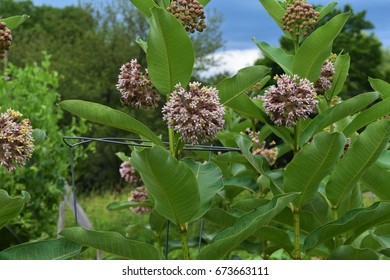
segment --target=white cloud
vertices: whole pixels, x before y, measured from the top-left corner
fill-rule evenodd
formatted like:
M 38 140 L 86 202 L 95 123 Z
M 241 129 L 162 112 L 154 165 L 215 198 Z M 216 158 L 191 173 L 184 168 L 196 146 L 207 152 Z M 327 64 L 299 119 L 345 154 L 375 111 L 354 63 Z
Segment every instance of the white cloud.
M 213 67 L 201 73 L 202 77 L 209 77 L 214 75 L 220 73 L 227 71 L 231 74 L 235 74 L 240 69 L 248 66 L 252 66 L 256 60 L 262 56 L 261 52 L 257 49 L 244 49 L 242 50 L 228 50 L 220 52 L 213 54 L 214 59 L 219 62 L 219 66 Z

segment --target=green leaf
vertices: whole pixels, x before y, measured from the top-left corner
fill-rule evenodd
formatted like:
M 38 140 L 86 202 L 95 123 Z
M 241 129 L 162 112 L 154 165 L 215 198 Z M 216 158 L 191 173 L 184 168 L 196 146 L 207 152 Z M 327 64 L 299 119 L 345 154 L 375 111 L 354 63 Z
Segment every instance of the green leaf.
M 380 225 L 390 220 L 390 201 L 382 201 L 373 204 L 373 205 L 367 208 L 361 208 L 352 210 L 345 213 L 338 219 L 328 223 L 314 230 L 306 237 L 303 249 L 306 250 L 313 248 L 319 244 L 334 237 L 349 231 L 355 231 L 354 236 L 358 236 L 362 232 L 376 225 Z
M 259 230 L 262 226 L 271 221 L 273 217 L 283 210 L 291 201 L 295 199 L 297 194 L 284 194 L 286 195 L 275 196 L 268 204 L 240 217 L 232 227 L 227 228 L 216 235 L 210 244 L 203 248 L 197 258 L 198 259 L 208 260 L 222 259 L 232 250 L 238 246 L 243 241 Z
M 198 220 L 200 218 L 211 208 L 213 199 L 216 194 L 223 189 L 222 173 L 219 167 L 215 164 L 211 162 L 201 163 L 197 162 L 191 158 L 186 158 L 182 161 L 192 170 L 195 175 L 198 182 L 200 195 L 200 208 L 198 212 L 191 220 L 192 221 Z
M 0 252 L 0 260 L 62 260 L 69 259 L 78 255 L 81 253 L 82 246 L 78 244 L 74 243 L 63 238 L 61 238 L 54 240 L 47 240 L 22 244 L 11 247 Z
M 130 208 L 142 206 L 151 207 L 153 207 L 150 202 L 146 201 L 140 202 L 127 201 L 124 201 L 120 202 L 113 202 L 108 205 L 107 205 L 106 209 L 109 211 L 117 211 L 125 209 L 129 210 L 128 209 Z
M 328 259 L 331 260 L 378 260 L 379 258 L 378 254 L 374 251 L 371 249 L 365 249 L 355 248 L 350 245 L 344 245 L 335 249 L 329 257 Z
M 263 240 L 268 242 L 269 241 L 278 245 L 282 248 L 287 252 L 292 252 L 294 248 L 294 247 L 289 236 L 287 231 L 282 229 L 276 228 L 277 227 L 263 226 L 256 234 L 256 236 L 261 238 Z
M 175 85 L 180 83 L 185 89 L 191 77 L 195 60 L 192 42 L 184 28 L 176 18 L 172 14 L 161 8 L 155 7 L 151 9 L 152 17 L 150 21 L 150 28 L 147 39 L 148 48 L 147 57 L 149 78 L 161 94 L 168 94 L 175 90 Z
M 313 141 L 306 145 L 298 152 L 287 166 L 284 175 L 284 192 L 299 192 L 300 194 L 294 204 L 299 210 L 306 203 L 313 199 L 318 190 L 321 182 L 332 170 L 334 166 L 342 154 L 345 143 L 345 138 L 342 134 L 334 133 L 321 132 L 314 137 Z
M 285 12 L 285 8 L 283 7 L 279 1 L 271 0 L 259 0 L 268 13 L 278 25 L 281 29 L 283 24 L 282 19 Z
M 260 49 L 266 57 L 270 59 L 276 63 L 283 69 L 286 74 L 291 75 L 293 74 L 293 68 L 294 56 L 290 54 L 285 53 L 285 52 L 282 48 L 276 47 L 271 47 L 268 43 L 264 42 L 259 42 L 254 39 L 253 40 L 255 43 Z
M 205 7 L 211 0 L 198 0 L 199 3 Z
M 226 212 L 225 210 L 218 208 L 213 208 L 208 211 L 204 217 L 209 221 L 210 221 L 225 228 L 233 226 L 233 224 L 237 221 L 238 217 Z
M 143 40 L 140 36 L 137 36 L 136 41 L 137 44 L 142 48 L 145 53 L 147 53 L 148 47 L 148 46 L 147 42 Z
M 40 129 L 34 129 L 32 133 L 32 135 L 34 139 L 34 145 L 39 145 L 43 143 L 47 137 L 46 132 Z
M 152 16 L 150 9 L 156 5 L 154 1 L 155 0 L 130 0 L 133 5 L 148 18 Z
M 167 223 L 167 219 L 163 217 L 155 210 L 154 210 L 150 213 L 149 218 L 149 224 L 152 230 L 156 232 L 159 235 L 163 230 L 165 228 Z
M 384 81 L 379 79 L 369 78 L 369 81 L 372 88 L 376 91 L 380 92 L 382 96 L 383 99 L 386 99 L 390 97 L 390 84 Z
M 93 122 L 135 133 L 145 138 L 150 140 L 157 145 L 163 146 L 164 145 L 160 138 L 154 133 L 146 126 L 142 123 L 121 111 L 115 110 L 107 106 L 96 103 L 86 101 L 78 100 L 67 100 L 63 101 L 59 104 L 61 108 L 75 115 Z
M 220 82 L 217 86 L 219 92 L 220 102 L 225 105 L 230 107 L 240 113 L 246 116 L 253 117 L 265 123 L 265 115 L 252 101 L 246 94 L 247 91 L 266 76 L 269 71 L 269 68 L 262 66 L 250 66 L 252 67 L 247 67 L 240 70 L 238 72 L 235 76 L 226 79 Z
M 341 91 L 342 90 L 349 72 L 350 64 L 350 58 L 349 54 L 346 54 L 342 55 L 338 55 L 337 59 L 336 59 L 334 67 L 335 67 L 335 72 L 333 76 L 332 86 L 330 90 L 326 94 L 329 100 L 333 97 L 338 95 Z
M 325 128 L 355 113 L 359 111 L 367 106 L 373 102 L 379 97 L 379 93 L 375 92 L 370 92 L 358 95 L 324 111 L 319 114 L 306 126 L 301 135 L 300 146 L 303 146 L 312 136 L 321 131 Z
M 14 16 L 2 19 L 1 18 L 1 22 L 5 22 L 8 29 L 12 30 L 19 26 L 21 24 L 29 18 L 29 16 L 27 15 L 17 15 L 19 16 Z
M 117 232 L 108 232 L 88 230 L 78 227 L 71 228 L 67 228 L 60 232 L 60 235 L 73 242 L 113 254 L 126 259 L 139 260 L 156 260 L 161 259 L 159 252 L 153 245 L 133 240 L 127 239 Z
M 13 219 L 17 217 L 22 210 L 26 202 L 27 203 L 30 199 L 30 195 L 26 191 L 22 191 L 22 195 L 14 197 L 10 197 L 6 191 L 2 189 L 0 189 L 0 229 Z
M 322 65 L 325 59 L 329 57 L 332 49 L 332 44 L 334 40 L 340 32 L 350 16 L 350 13 L 344 13 L 335 16 L 328 22 L 311 33 L 302 44 L 299 48 L 295 56 L 293 66 L 293 73 L 298 75 L 302 78 L 306 78 L 313 82 L 317 80 L 321 72 Z
M 367 125 L 377 120 L 382 117 L 387 115 L 390 114 L 390 98 L 387 98 L 382 101 L 375 104 L 366 110 L 358 114 L 352 121 L 343 131 L 343 132 L 347 137 L 352 135 L 355 132 Z
M 256 169 L 256 171 L 268 178 L 272 182 L 273 182 L 276 187 L 282 192 L 282 187 L 279 180 L 279 176 L 278 174 L 271 171 L 270 169 L 267 161 L 264 157 L 260 156 L 256 156 L 251 153 L 250 149 L 252 145 L 252 141 L 242 135 L 238 135 L 235 139 L 238 146 L 241 150 L 241 151 L 250 164 Z
M 177 225 L 181 225 L 191 220 L 199 211 L 201 205 L 198 181 L 195 175 L 189 167 L 183 162 L 176 159 L 165 149 L 155 145 L 154 147 L 141 150 L 134 150 L 132 153 L 131 165 L 141 174 L 141 177 L 154 201 L 154 207 L 158 213 Z
M 386 169 L 376 163 L 369 167 L 361 178 L 361 182 L 373 192 L 374 192 L 376 196 L 383 200 L 390 200 L 390 170 Z
M 333 10 L 335 6 L 337 6 L 338 3 L 336 2 L 332 2 L 326 5 L 327 6 L 317 8 L 316 11 L 319 11 L 320 15 L 319 13 L 318 21 L 320 21 L 322 19 Z
M 385 148 L 389 141 L 390 137 L 390 120 L 381 120 L 369 125 L 340 160 L 335 167 L 326 186 L 326 195 L 328 199 L 334 207 L 338 207 L 346 194 L 348 194 L 370 166 L 376 161 Z

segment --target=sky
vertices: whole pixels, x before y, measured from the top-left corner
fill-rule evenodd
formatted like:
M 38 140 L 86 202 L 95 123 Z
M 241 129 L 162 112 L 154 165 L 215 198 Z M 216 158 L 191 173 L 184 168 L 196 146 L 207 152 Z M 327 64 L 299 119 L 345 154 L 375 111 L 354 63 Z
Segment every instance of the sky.
M 255 37 L 257 41 L 264 41 L 271 45 L 275 46 L 279 45 L 278 41 L 282 34 L 282 32 L 267 13 L 258 0 L 211 0 L 207 7 L 210 13 L 215 9 L 222 14 L 224 19 L 222 23 L 221 28 L 225 45 L 223 49 L 218 51 L 216 55 L 217 59 L 221 61 L 221 65 L 207 74 L 210 75 L 227 70 L 233 73 L 246 66 L 252 65 L 255 60 L 262 55 L 251 39 Z M 390 48 L 390 20 L 388 14 L 390 10 L 390 0 L 339 0 L 337 8 L 343 8 L 345 4 L 350 3 L 355 13 L 366 9 L 366 18 L 374 24 L 375 30 L 367 30 L 368 33 L 374 33 L 382 43 L 384 48 Z M 45 4 L 59 7 L 63 7 L 69 5 L 77 5 L 79 0 L 32 0 L 37 5 Z M 328 0 L 309 0 L 308 3 L 316 5 L 325 5 L 332 1 Z M 103 0 L 98 0 L 95 2 L 100 2 Z M 91 3 L 96 1 L 90 0 Z

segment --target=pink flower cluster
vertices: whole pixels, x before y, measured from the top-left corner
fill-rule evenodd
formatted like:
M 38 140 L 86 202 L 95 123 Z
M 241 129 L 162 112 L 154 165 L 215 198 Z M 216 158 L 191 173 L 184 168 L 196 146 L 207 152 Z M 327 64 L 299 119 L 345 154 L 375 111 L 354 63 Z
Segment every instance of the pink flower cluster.
M 25 165 L 26 161 L 31 158 L 34 148 L 32 133 L 32 128 L 29 119 L 25 119 L 18 121 L 22 114 L 9 108 L 6 112 L 0 115 L 0 165 L 4 166 L 7 171 L 14 171 L 17 165 L 21 166 Z
M 142 181 L 138 174 L 136 172 L 133 166 L 131 166 L 130 162 L 126 161 L 124 161 L 120 166 L 119 172 L 121 176 L 125 181 L 134 186 L 138 186 L 142 184 Z
M 162 110 L 163 114 L 163 119 L 168 122 L 168 126 L 176 132 L 181 134 L 181 140 L 187 143 L 194 144 L 205 143 L 214 139 L 217 132 L 221 130 L 224 124 L 223 113 L 224 115 L 224 107 L 220 103 L 217 89 L 215 88 L 205 86 L 201 87 L 201 83 L 197 82 L 193 82 L 189 84 L 189 90 L 184 89 L 180 84 L 176 85 L 176 90 L 170 94 L 168 101 Z
M 316 94 L 313 83 L 312 83 L 306 78 L 302 79 L 297 75 L 289 76 L 285 74 L 273 78 L 277 81 L 277 85 L 269 87 L 269 89 L 265 91 L 264 95 L 257 97 L 264 101 L 263 106 L 266 113 L 270 116 L 272 121 L 277 125 L 282 126 L 294 126 L 296 122 L 302 119 L 306 119 L 311 113 L 315 112 L 318 101 L 316 98 Z
M 142 202 L 148 199 L 148 194 L 147 189 L 143 186 L 139 187 L 136 188 L 136 189 L 132 191 L 128 200 L 128 201 L 133 202 Z M 131 207 L 130 209 L 134 212 L 141 215 L 149 213 L 152 209 L 146 206 L 139 206 L 135 207 Z
M 132 59 L 131 61 L 123 65 L 120 69 L 120 73 L 118 77 L 118 82 L 116 87 L 121 94 L 121 101 L 123 105 L 130 105 L 137 108 L 142 108 L 146 109 L 157 108 L 160 97 L 156 89 L 151 82 L 148 77 L 147 68 L 144 72 L 140 70 L 141 66 L 142 65 L 138 64 L 136 59 Z
M 248 136 L 249 136 L 253 143 L 252 150 L 252 154 L 254 155 L 258 155 L 263 156 L 268 162 L 270 166 L 274 165 L 277 159 L 278 153 L 277 148 L 275 147 L 270 148 L 266 148 L 266 142 L 264 141 L 260 144 L 259 137 L 259 132 L 255 132 L 249 129 L 247 129 Z M 271 146 L 275 144 L 275 142 L 271 142 Z
M 323 64 L 322 66 L 321 73 L 319 78 L 315 84 L 315 89 L 318 95 L 319 94 L 323 94 L 324 92 L 332 87 L 333 76 L 335 72 L 335 68 L 333 63 L 329 60 L 326 60 Z

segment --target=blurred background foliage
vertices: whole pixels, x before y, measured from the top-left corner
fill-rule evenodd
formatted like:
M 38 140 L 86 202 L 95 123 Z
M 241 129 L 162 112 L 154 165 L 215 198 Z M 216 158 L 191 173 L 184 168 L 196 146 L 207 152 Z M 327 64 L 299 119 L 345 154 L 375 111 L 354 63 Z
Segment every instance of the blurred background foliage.
M 120 96 L 115 87 L 120 66 L 134 57 L 145 67 L 145 54 L 135 41 L 138 36 L 145 40 L 149 24 L 127 0 L 106 1 L 104 5 L 97 6 L 92 2 L 84 1 L 78 6 L 59 8 L 48 6 L 35 6 L 31 1 L 1 0 L 0 5 L 0 18 L 20 14 L 30 14 L 30 19 L 13 32 L 13 44 L 4 65 L 0 70 L 0 95 L 2 109 L 11 106 L 30 118 L 34 127 L 45 130 L 48 136 L 47 140 L 36 149 L 33 160 L 24 168 L 11 175 L 0 171 L 0 179 L 3 187 L 11 194 L 16 194 L 25 189 L 29 191 L 33 198 L 19 223 L 5 230 L 10 234 L 9 240 L 16 240 L 12 233 L 21 241 L 42 238 L 55 235 L 58 204 L 62 198 L 64 181 L 69 179 L 69 150 L 63 145 L 62 136 L 69 135 L 96 137 L 129 137 L 133 136 L 122 131 L 98 125 L 77 122 L 69 115 L 64 113 L 55 105 L 59 100 L 80 99 L 96 102 L 124 111 L 147 125 L 158 134 L 166 137 L 166 125 L 161 121 L 160 110 L 143 111 L 123 107 L 120 102 Z M 342 95 L 345 99 L 354 95 L 371 90 L 367 81 L 367 76 L 379 78 L 390 82 L 390 50 L 382 48 L 381 42 L 372 34 L 368 33 L 373 27 L 372 23 L 365 19 L 365 11 L 354 13 L 334 44 L 334 53 L 342 52 L 351 54 L 350 74 Z M 119 178 L 118 168 L 121 162 L 114 154 L 121 151 L 128 152 L 126 147 L 98 143 L 89 149 L 94 152 L 82 157 L 83 150 L 78 148 L 79 158 L 76 170 L 76 183 L 82 195 L 122 189 L 126 186 Z M 205 32 L 192 35 L 196 51 L 197 63 L 193 77 L 205 83 L 216 84 L 229 74 L 223 73 L 206 78 L 199 72 L 219 64 L 211 55 L 224 47 L 224 43 L 220 29 L 223 18 L 218 11 L 207 11 L 208 27 Z M 270 66 L 274 74 L 281 73 L 275 64 L 265 58 L 261 58 L 255 63 Z M 284 37 L 279 42 L 287 51 L 291 49 Z M 351 6 L 346 6 L 343 10 L 351 10 Z M 323 20 L 328 20 L 334 13 Z M 5 237 L 1 243 L 7 242 Z

